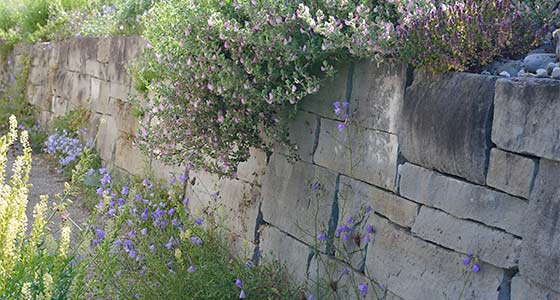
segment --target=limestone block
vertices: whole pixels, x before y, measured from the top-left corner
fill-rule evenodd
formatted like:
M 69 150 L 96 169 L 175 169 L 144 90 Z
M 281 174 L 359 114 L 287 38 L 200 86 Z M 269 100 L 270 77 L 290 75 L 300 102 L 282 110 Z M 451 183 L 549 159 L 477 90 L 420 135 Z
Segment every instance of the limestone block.
M 120 168 L 124 170 L 133 175 L 142 175 L 145 168 L 146 163 L 147 159 L 136 146 L 135 147 L 130 139 L 122 136 L 116 141 L 115 156 L 115 166 Z
M 338 122 L 326 119 L 321 119 L 320 133 L 318 145 L 314 157 L 314 162 L 317 164 L 344 174 L 349 176 L 389 190 L 395 190 L 395 180 L 397 167 L 398 145 L 397 136 L 389 133 L 371 130 L 356 126 L 350 126 L 342 130 L 338 130 Z
M 310 243 L 314 241 L 318 232 L 327 228 L 331 215 L 335 194 L 337 175 L 327 169 L 300 161 L 292 163 L 284 156 L 274 153 L 271 158 L 262 185 L 262 209 L 264 220 L 303 241 Z M 313 182 L 319 184 L 320 188 L 313 190 L 312 186 Z
M 499 228 L 518 236 L 522 235 L 522 226 L 525 222 L 524 216 L 528 206 L 527 201 L 484 187 L 473 184 L 454 178 L 446 176 L 430 170 L 407 163 L 399 169 L 400 180 L 399 193 L 404 197 L 426 205 L 440 209 L 458 218 L 475 220 L 490 226 Z
M 127 74 L 126 65 L 125 51 L 126 45 L 126 39 L 112 38 L 110 46 L 110 56 L 108 65 L 107 70 L 108 78 L 110 82 L 115 83 L 125 84 L 130 80 Z
M 481 271 L 474 276 L 463 270 L 462 261 L 466 255 L 450 251 L 412 236 L 408 233 L 392 225 L 386 220 L 374 215 L 373 224 L 376 231 L 375 239 L 368 250 L 366 266 L 371 278 L 381 283 L 390 291 L 406 300 L 458 299 L 463 290 L 462 299 L 468 300 L 489 299 L 498 299 L 498 292 L 503 275 L 503 271 L 488 264 L 480 264 Z
M 308 258 L 312 253 L 312 249 L 306 245 L 294 239 L 277 229 L 271 226 L 265 226 L 262 230 L 260 236 L 260 252 L 262 256 L 262 260 L 265 262 L 277 261 L 285 265 L 287 273 L 290 274 L 291 279 L 300 285 L 306 281 L 308 268 Z
M 248 160 L 239 164 L 237 174 L 237 178 L 241 180 L 259 185 L 262 183 L 262 179 L 266 171 L 267 160 L 267 156 L 264 150 L 256 148 L 250 148 L 250 156 Z
M 343 115 L 335 116 L 333 103 L 337 101 L 342 103 L 348 101 L 347 89 L 348 89 L 348 78 L 351 67 L 348 65 L 343 65 L 336 68 L 337 74 L 332 78 L 326 79 L 321 85 L 321 87 L 317 93 L 305 97 L 299 104 L 301 109 L 321 116 L 327 118 L 343 120 Z
M 114 163 L 114 155 L 116 142 L 120 135 L 119 131 L 116 127 L 116 122 L 114 118 L 109 116 L 100 117 L 100 121 L 96 138 L 96 149 L 100 157 L 112 167 Z
M 52 98 L 51 105 L 51 109 L 50 109 L 53 113 L 54 117 L 62 116 L 66 114 L 68 110 L 68 106 L 69 102 L 64 99 L 60 97 L 53 96 Z
M 67 70 L 75 72 L 80 72 L 84 63 L 82 59 L 82 50 L 79 46 L 79 40 L 73 39 L 66 42 L 68 48 L 67 56 L 62 58 L 66 60 L 66 64 L 65 66 Z
M 128 99 L 129 93 L 131 89 L 130 86 L 113 82 L 109 82 L 109 96 L 123 101 L 127 101 Z
M 557 117 L 560 113 L 560 81 L 541 79 L 525 79 L 517 81 L 499 80 L 496 85 L 496 91 L 494 115 L 494 124 L 492 132 L 492 140 L 499 148 L 514 152 L 530 154 L 553 160 L 560 160 L 560 121 Z
M 529 300 L 527 299 L 536 300 L 560 300 L 560 293 L 557 293 L 546 288 L 531 282 L 519 274 L 512 279 L 511 288 L 511 300 Z
M 275 146 L 275 150 L 285 155 L 290 156 L 294 154 L 297 154 L 301 160 L 312 163 L 313 159 L 313 153 L 315 149 L 319 126 L 319 117 L 313 114 L 303 111 L 299 111 L 293 119 L 286 119 L 290 141 L 296 148 L 295 153 L 292 153 L 288 146 L 278 143 Z
M 361 61 L 355 65 L 354 72 L 352 79 L 352 85 L 350 105 L 350 110 L 352 113 L 352 120 L 366 128 L 379 130 L 396 134 L 400 120 L 400 116 L 404 99 L 405 89 L 407 78 L 407 69 L 405 64 L 399 64 L 388 62 L 379 64 L 375 62 L 367 61 Z
M 111 46 L 112 38 L 106 37 L 102 38 L 99 38 L 97 52 L 97 61 L 104 64 L 109 62 L 111 55 Z
M 483 261 L 502 268 L 512 268 L 516 266 L 521 249 L 521 239 L 517 238 L 510 234 L 470 221 L 459 219 L 438 210 L 423 206 L 420 211 L 412 230 L 415 235 L 421 238 L 465 254 L 473 254 Z
M 350 214 L 357 213 L 359 209 L 367 207 L 368 205 L 372 208 L 374 212 L 378 213 L 386 217 L 393 222 L 405 227 L 412 227 L 418 211 L 419 205 L 413 202 L 381 189 L 360 181 L 342 175 L 340 181 L 340 185 L 338 193 L 338 201 L 340 206 L 350 208 Z
M 412 85 L 408 87 L 403 108 L 402 122 L 400 132 L 402 153 L 407 160 L 419 165 L 464 178 L 470 181 L 481 184 L 485 184 L 486 170 L 491 146 L 490 135 L 492 128 L 492 106 L 494 99 L 494 89 L 495 81 L 494 77 L 465 73 L 452 73 L 436 77 L 430 77 L 424 74 L 417 75 Z
M 113 112 L 109 103 L 110 86 L 109 82 L 105 81 L 92 77 L 90 85 L 91 87 L 91 106 L 93 111 L 99 113 L 104 114 L 111 115 Z
M 537 163 L 536 159 L 533 159 L 507 152 L 495 148 L 491 150 L 490 160 L 487 178 L 487 185 L 519 197 L 528 198 L 530 193 Z
M 520 273 L 528 279 L 557 292 L 560 293 L 560 187 L 558 183 L 560 176 L 560 163 L 544 159 L 541 159 L 537 176 L 535 180 L 534 189 L 530 197 L 530 201 L 528 212 L 525 217 L 526 223 L 526 230 L 523 237 L 524 241 L 519 265 Z
M 105 80 L 107 79 L 107 66 L 93 59 L 85 60 L 85 64 L 84 73 L 93 77 Z

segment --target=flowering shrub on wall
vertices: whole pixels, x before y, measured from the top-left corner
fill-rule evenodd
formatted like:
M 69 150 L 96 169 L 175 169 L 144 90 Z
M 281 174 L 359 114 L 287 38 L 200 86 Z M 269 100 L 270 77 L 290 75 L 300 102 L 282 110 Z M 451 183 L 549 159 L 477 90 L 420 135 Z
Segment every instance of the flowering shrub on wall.
M 287 2 L 268 0 L 255 1 L 183 0 L 156 4 L 144 21 L 145 35 L 149 43 L 145 63 L 140 68 L 139 81 L 147 87 L 149 98 L 141 106 L 146 120 L 140 132 L 139 145 L 148 155 L 172 163 L 187 163 L 221 174 L 233 174 L 238 163 L 247 159 L 250 148 L 263 146 L 265 133 L 274 140 L 286 142 L 286 133 L 280 121 L 297 112 L 297 104 L 304 96 L 317 92 L 323 79 L 334 74 L 334 65 L 356 58 L 378 59 L 399 58 L 418 66 L 426 66 L 435 71 L 453 69 L 460 70 L 488 62 L 514 46 L 521 48 L 533 44 L 552 13 L 539 15 L 530 22 L 526 15 L 537 9 L 548 6 L 552 12 L 552 0 L 531 1 L 531 6 L 517 0 L 413 1 L 398 0 L 384 1 L 363 0 L 345 1 L 324 0 Z M 516 37 L 529 23 L 535 31 L 520 39 Z

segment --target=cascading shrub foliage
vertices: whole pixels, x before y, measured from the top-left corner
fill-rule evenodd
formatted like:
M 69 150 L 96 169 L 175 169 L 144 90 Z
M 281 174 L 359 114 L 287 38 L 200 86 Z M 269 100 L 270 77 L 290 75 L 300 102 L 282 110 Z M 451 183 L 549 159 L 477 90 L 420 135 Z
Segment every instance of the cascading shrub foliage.
M 255 1 L 181 0 L 156 4 L 144 20 L 145 36 L 149 42 L 144 64 L 140 68 L 139 81 L 145 85 L 150 96 L 142 106 L 146 121 L 139 135 L 139 146 L 151 156 L 172 163 L 187 162 L 197 167 L 224 174 L 233 175 L 238 163 L 247 159 L 250 147 L 262 147 L 265 133 L 274 140 L 286 142 L 286 135 L 281 120 L 293 114 L 302 98 L 317 91 L 323 78 L 334 75 L 333 66 L 351 59 L 364 58 L 381 60 L 387 58 L 401 59 L 418 67 L 426 67 L 434 71 L 461 70 L 484 64 L 504 53 L 514 53 L 528 48 L 542 37 L 543 29 L 551 20 L 556 0 L 520 1 L 516 0 L 412 1 L 397 0 L 387 1 L 362 0 L 346 1 L 319 0 L 311 1 Z

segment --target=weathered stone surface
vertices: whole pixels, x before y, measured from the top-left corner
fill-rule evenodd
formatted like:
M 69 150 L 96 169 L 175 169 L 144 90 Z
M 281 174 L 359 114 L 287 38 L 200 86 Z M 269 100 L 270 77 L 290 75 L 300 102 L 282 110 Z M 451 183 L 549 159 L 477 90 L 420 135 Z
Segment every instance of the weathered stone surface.
M 188 190 L 189 202 L 189 206 L 197 217 L 201 217 L 206 220 L 211 216 L 226 232 L 226 238 L 239 258 L 245 259 L 251 258 L 254 253 L 255 245 L 255 228 L 259 212 L 260 198 L 260 189 L 258 186 L 237 180 L 225 179 L 220 179 L 215 175 L 202 171 L 193 171 L 189 174 L 194 183 Z M 212 196 L 215 192 L 217 196 Z
M 495 148 L 491 150 L 490 160 L 487 178 L 487 185 L 519 197 L 528 198 L 530 193 L 535 171 L 537 164 L 536 160 L 526 157 L 507 152 Z
M 110 82 L 109 85 L 109 96 L 123 101 L 127 101 L 128 100 L 128 96 L 131 89 L 131 87 L 130 86 L 112 82 Z
M 386 217 L 393 222 L 405 227 L 412 227 L 418 211 L 419 205 L 413 202 L 363 182 L 344 176 L 340 178 L 340 185 L 338 195 L 339 206 L 349 208 L 351 208 L 349 214 L 358 213 L 361 208 L 369 206 L 376 212 Z
M 398 147 L 397 135 L 377 131 L 355 126 L 350 126 L 341 131 L 337 127 L 339 122 L 326 119 L 321 119 L 320 133 L 318 145 L 314 157 L 314 163 L 325 167 L 389 190 L 395 190 L 395 181 L 397 165 Z
M 261 229 L 259 249 L 264 262 L 268 262 L 277 261 L 285 265 L 288 273 L 293 281 L 299 284 L 301 284 L 305 282 L 307 278 L 308 264 L 308 257 L 313 253 L 311 248 L 304 244 L 292 238 L 275 228 L 270 226 L 266 226 Z
M 319 126 L 319 117 L 313 114 L 303 111 L 299 111 L 293 119 L 287 119 L 287 123 L 290 141 L 296 148 L 294 153 L 290 150 L 288 146 L 279 143 L 275 146 L 275 150 L 285 155 L 290 156 L 294 154 L 297 154 L 301 160 L 312 163 L 313 159 L 313 153 L 315 149 Z
M 351 119 L 366 128 L 379 130 L 397 134 L 404 97 L 407 78 L 407 68 L 405 64 L 387 63 L 381 63 L 366 61 L 362 61 L 355 64 L 352 80 L 352 85 L 350 105 L 350 110 L 353 114 Z
M 63 116 L 68 110 L 68 104 L 69 104 L 67 100 L 60 97 L 55 97 L 53 96 L 51 103 L 51 110 L 53 114 L 55 117 L 59 116 Z
M 560 293 L 560 187 L 558 183 L 560 176 L 560 163 L 547 160 L 541 159 L 537 176 L 535 180 L 535 185 L 530 197 L 530 203 L 528 213 L 525 218 L 527 221 L 526 230 L 523 235 L 524 241 L 519 267 L 520 273 L 528 279 L 533 281 Z
M 86 61 L 85 62 L 85 69 L 84 73 L 100 79 L 106 80 L 108 76 L 107 75 L 107 66 L 101 63 L 96 60 L 88 60 Z
M 492 139 L 499 148 L 514 152 L 525 153 L 554 160 L 560 160 L 560 119 L 556 116 L 560 115 L 560 82 L 555 80 L 524 79 L 519 81 L 499 80 L 496 85 L 496 91 L 494 115 L 494 124 L 492 134 Z
M 111 51 L 110 53 L 112 38 L 100 38 L 98 43 L 97 54 L 97 60 L 102 63 L 107 63 L 109 62 Z
M 133 145 L 131 140 L 123 137 L 121 137 L 116 141 L 115 152 L 115 166 L 124 170 L 131 174 L 136 175 L 142 175 L 148 160 L 145 156 L 143 156 L 139 149 L 138 149 Z
M 326 118 L 343 120 L 343 116 L 341 115 L 337 116 L 334 112 L 333 103 L 337 101 L 342 103 L 349 100 L 347 96 L 348 82 L 348 78 L 351 67 L 348 65 L 337 67 L 336 69 L 338 73 L 332 78 L 326 80 L 316 94 L 310 95 L 304 98 L 299 104 L 301 109 L 321 116 Z
M 525 224 L 524 218 L 528 205 L 526 201 L 485 187 L 476 185 L 437 173 L 430 170 L 407 163 L 400 167 L 400 194 L 407 198 L 423 204 L 443 210 L 458 218 L 475 220 L 491 226 L 503 229 L 518 236 L 522 235 L 522 224 Z
M 331 213 L 335 194 L 337 175 L 324 168 L 299 161 L 292 163 L 284 156 L 274 153 L 271 158 L 262 184 L 262 213 L 265 221 L 298 238 L 311 244 L 315 239 L 318 231 L 327 228 Z M 320 183 L 321 189 L 314 191 L 311 183 Z
M 464 178 L 475 183 L 484 184 L 488 159 L 491 146 L 490 135 L 492 128 L 492 106 L 494 98 L 494 92 L 495 78 L 476 74 L 458 73 L 453 73 L 436 77 L 430 77 L 425 74 L 418 74 L 411 86 L 407 88 L 406 97 L 403 107 L 402 124 L 400 131 L 402 153 L 407 160 L 419 165 Z
M 99 123 L 98 130 L 96 138 L 96 149 L 101 158 L 105 161 L 113 165 L 114 161 L 115 144 L 120 135 L 116 127 L 114 118 L 110 117 L 101 117 Z
M 510 234 L 470 221 L 459 219 L 438 210 L 423 206 L 412 228 L 412 232 L 423 239 L 427 240 L 465 254 L 472 253 L 483 261 L 502 268 L 512 268 L 516 266 L 521 249 L 521 239 L 517 238 Z
M 262 179 L 266 171 L 267 160 L 267 156 L 264 150 L 255 148 L 250 148 L 250 155 L 249 159 L 245 162 L 240 163 L 238 167 L 237 178 L 241 180 L 259 185 L 262 183 Z
M 467 300 L 492 299 L 498 299 L 498 289 L 503 275 L 501 270 L 488 264 L 481 264 L 481 271 L 474 276 L 468 276 L 467 272 L 462 271 L 462 260 L 465 255 L 447 250 L 417 238 L 391 224 L 386 220 L 373 215 L 372 223 L 376 231 L 375 239 L 368 249 L 366 265 L 367 270 L 372 278 L 381 283 L 392 292 L 406 300 L 458 299 L 460 294 L 464 291 L 461 299 Z
M 512 279 L 511 288 L 511 300 L 560 300 L 560 294 L 538 285 L 529 281 L 522 276 L 518 274 Z

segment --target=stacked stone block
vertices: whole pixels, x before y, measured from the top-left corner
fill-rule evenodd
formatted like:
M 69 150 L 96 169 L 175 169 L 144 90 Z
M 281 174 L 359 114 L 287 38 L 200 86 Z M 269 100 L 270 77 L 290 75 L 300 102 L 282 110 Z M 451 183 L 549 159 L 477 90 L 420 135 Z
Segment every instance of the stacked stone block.
M 411 72 L 405 65 L 389 62 L 380 64 L 364 61 L 339 66 L 337 76 L 324 82 L 319 92 L 304 99 L 295 118 L 289 121 L 290 139 L 297 145 L 296 154 L 278 144 L 271 155 L 259 149 L 251 149 L 251 159 L 240 165 L 237 179 L 226 179 L 201 171 L 167 167 L 156 161 L 149 161 L 136 150 L 127 138 L 137 130 L 138 123 L 130 114 L 129 96 L 134 93 L 126 65 L 139 56 L 145 42 L 138 38 L 105 38 L 101 39 L 77 39 L 62 43 L 16 48 L 0 71 L 3 86 L 9 83 L 24 52 L 33 57 L 27 92 L 29 101 L 39 109 L 40 120 L 45 123 L 78 107 L 86 107 L 92 111 L 88 136 L 95 138 L 98 151 L 109 166 L 134 174 L 142 173 L 146 161 L 158 177 L 169 178 L 169 173 L 190 175 L 189 202 L 196 214 L 211 215 L 221 222 L 239 256 L 258 261 L 273 259 L 284 262 L 296 283 L 315 280 L 317 275 L 331 282 L 348 266 L 361 283 L 374 282 L 376 291 L 387 299 L 416 300 L 462 299 L 528 300 L 560 299 L 560 93 L 560 83 L 545 79 L 502 79 L 474 74 L 456 73 L 435 76 L 419 71 Z M 334 235 L 337 225 L 368 206 L 374 211 L 369 221 L 375 232 L 365 254 L 343 263 L 329 243 L 321 244 L 318 254 L 312 251 L 318 230 Z M 333 112 L 334 101 L 348 102 L 349 121 L 345 129 L 338 128 L 344 117 Z M 476 257 L 481 270 L 474 274 L 461 263 L 468 256 Z M 356 298 L 341 280 L 339 293 L 341 299 Z

